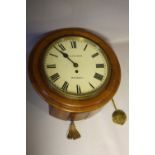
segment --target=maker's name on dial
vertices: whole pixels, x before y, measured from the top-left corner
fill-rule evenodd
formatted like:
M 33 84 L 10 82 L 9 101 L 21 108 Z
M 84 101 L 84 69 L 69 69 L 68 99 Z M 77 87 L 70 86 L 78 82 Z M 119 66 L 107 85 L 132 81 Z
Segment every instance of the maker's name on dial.
M 78 76 L 71 76 L 71 79 L 84 79 L 84 77 Z
M 69 55 L 69 57 L 82 57 L 82 55 Z

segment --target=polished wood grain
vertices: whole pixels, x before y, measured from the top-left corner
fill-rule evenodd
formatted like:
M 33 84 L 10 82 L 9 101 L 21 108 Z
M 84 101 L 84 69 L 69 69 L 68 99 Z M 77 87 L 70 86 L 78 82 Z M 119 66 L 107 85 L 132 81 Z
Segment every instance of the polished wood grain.
M 117 90 L 119 86 L 121 77 L 121 72 L 119 63 L 117 58 L 114 52 L 110 46 L 101 38 L 89 31 L 84 29 L 78 28 L 65 28 L 67 29 L 62 29 L 50 32 L 43 37 L 35 46 L 33 49 L 29 58 L 29 65 L 28 63 L 29 75 L 30 79 L 35 89 L 41 96 L 49 105 L 49 113 L 52 115 L 61 119 L 68 120 L 80 120 L 88 117 L 94 113 L 96 111 L 102 107 L 113 97 Z M 105 89 L 97 95 L 95 97 L 87 99 L 81 100 L 76 100 L 67 98 L 63 96 L 62 96 L 50 88 L 49 87 L 43 76 L 42 71 L 41 64 L 43 56 L 45 50 L 48 46 L 50 44 L 57 39 L 61 37 L 65 37 L 66 36 L 81 36 L 89 39 L 93 41 L 97 44 L 102 48 L 104 49 L 104 51 L 108 58 L 111 66 L 111 76 L 109 81 Z

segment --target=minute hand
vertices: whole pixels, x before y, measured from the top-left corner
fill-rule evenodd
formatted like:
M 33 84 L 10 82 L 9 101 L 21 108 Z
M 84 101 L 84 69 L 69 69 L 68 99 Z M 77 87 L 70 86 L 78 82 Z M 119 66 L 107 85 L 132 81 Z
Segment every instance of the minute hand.
M 66 58 L 71 62 L 72 62 L 74 67 L 78 67 L 78 64 L 74 62 L 74 61 L 69 58 L 68 54 L 63 52 L 56 47 L 53 47 L 62 54 L 64 58 Z

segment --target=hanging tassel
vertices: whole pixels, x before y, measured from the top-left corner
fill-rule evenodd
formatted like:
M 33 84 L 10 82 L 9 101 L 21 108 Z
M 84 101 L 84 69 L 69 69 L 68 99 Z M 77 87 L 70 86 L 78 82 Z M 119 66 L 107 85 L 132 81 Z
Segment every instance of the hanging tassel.
M 76 128 L 74 121 L 71 121 L 68 134 L 67 137 L 69 139 L 74 139 L 74 140 L 81 137 L 81 136 L 77 129 Z

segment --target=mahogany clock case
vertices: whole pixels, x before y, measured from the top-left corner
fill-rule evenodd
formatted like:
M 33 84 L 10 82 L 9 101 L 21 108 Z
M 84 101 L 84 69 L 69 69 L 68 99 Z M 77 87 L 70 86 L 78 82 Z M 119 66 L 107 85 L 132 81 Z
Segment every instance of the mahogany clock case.
M 48 33 L 35 45 L 30 55 L 29 60 L 28 68 L 29 72 L 29 76 L 32 83 L 35 89 L 40 95 L 49 105 L 49 113 L 54 116 L 61 119 L 66 120 L 80 120 L 88 117 L 95 113 L 97 111 L 103 106 L 113 97 L 117 90 L 119 86 L 121 78 L 121 72 L 119 63 L 117 58 L 114 52 L 110 46 L 101 38 L 89 31 L 85 29 L 79 28 L 66 28 L 64 29 L 56 30 Z M 106 55 L 109 61 L 111 70 L 111 73 L 109 81 L 104 90 L 99 93 L 95 96 L 94 97 L 82 100 L 76 100 L 62 96 L 55 91 L 50 88 L 49 87 L 44 77 L 43 77 L 41 64 L 45 50 L 51 43 L 60 38 L 64 37 L 67 36 L 80 36 L 88 39 L 92 41 L 101 47 Z

